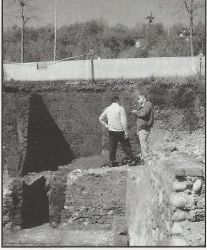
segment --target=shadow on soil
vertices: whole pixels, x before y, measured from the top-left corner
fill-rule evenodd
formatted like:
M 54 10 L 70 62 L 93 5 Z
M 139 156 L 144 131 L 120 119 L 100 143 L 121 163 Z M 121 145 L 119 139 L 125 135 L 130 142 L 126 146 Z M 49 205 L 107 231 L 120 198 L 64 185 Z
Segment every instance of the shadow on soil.
M 69 164 L 74 158 L 74 154 L 62 134 L 51 115 L 47 109 L 40 95 L 35 94 L 31 97 L 30 106 L 30 111 L 28 125 L 28 130 L 27 153 L 24 165 L 22 174 L 25 175 L 31 172 L 39 172 L 48 170 L 53 171 L 57 171 L 59 166 Z

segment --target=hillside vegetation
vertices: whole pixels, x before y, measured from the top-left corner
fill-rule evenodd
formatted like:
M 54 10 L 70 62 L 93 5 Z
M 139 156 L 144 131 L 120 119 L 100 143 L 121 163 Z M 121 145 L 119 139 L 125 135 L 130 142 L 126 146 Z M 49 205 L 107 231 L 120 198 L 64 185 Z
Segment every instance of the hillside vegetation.
M 185 30 L 189 29 L 181 24 L 176 24 L 167 30 L 162 23 L 157 23 L 149 25 L 145 24 L 137 26 L 131 29 L 119 24 L 113 27 L 109 27 L 104 21 L 97 21 L 93 20 L 85 23 L 78 23 L 62 27 L 57 30 L 57 45 L 56 60 L 67 58 L 77 59 L 96 58 L 133 58 L 186 56 L 190 56 L 190 47 L 189 36 L 179 36 Z M 28 62 L 49 61 L 53 60 L 54 54 L 54 27 L 49 25 L 44 27 L 36 28 L 25 26 L 24 58 L 24 62 Z M 3 60 L 6 62 L 20 62 L 21 48 L 21 27 L 14 26 L 3 31 Z M 201 50 L 205 53 L 205 42 L 203 42 L 203 35 L 205 32 L 205 25 L 199 22 L 194 28 L 194 54 L 197 55 Z M 93 53 L 87 54 L 93 49 Z M 136 42 L 140 43 L 137 46 Z

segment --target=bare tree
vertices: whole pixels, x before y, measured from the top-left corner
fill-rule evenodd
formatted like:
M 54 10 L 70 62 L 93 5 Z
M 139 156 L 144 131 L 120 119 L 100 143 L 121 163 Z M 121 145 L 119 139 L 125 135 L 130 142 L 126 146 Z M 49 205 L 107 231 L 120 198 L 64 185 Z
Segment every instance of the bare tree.
M 186 13 L 188 15 L 189 19 L 189 26 L 190 40 L 191 56 L 194 56 L 193 40 L 194 22 L 196 17 L 199 17 L 199 19 L 203 18 L 203 22 L 205 22 L 204 16 L 205 6 L 205 0 L 167 0 L 162 0 L 163 5 L 171 5 L 173 8 L 177 13 L 181 13 L 182 15 Z
M 199 2 L 195 0 L 189 0 L 191 1 L 185 0 L 183 0 L 185 5 L 185 7 L 188 13 L 190 22 L 190 38 L 191 52 L 191 56 L 194 56 L 193 39 L 194 22 L 194 18 L 196 10 L 203 8 L 204 8 L 204 3 Z
M 21 35 L 21 63 L 25 62 L 24 61 L 24 46 L 25 30 L 25 26 L 28 21 L 36 18 L 35 12 L 36 14 L 38 9 L 37 5 L 34 4 L 34 1 L 30 0 L 4 0 L 3 3 L 3 22 L 5 25 L 5 22 L 10 21 L 11 23 L 14 21 L 16 25 L 19 19 L 21 19 L 22 32 Z

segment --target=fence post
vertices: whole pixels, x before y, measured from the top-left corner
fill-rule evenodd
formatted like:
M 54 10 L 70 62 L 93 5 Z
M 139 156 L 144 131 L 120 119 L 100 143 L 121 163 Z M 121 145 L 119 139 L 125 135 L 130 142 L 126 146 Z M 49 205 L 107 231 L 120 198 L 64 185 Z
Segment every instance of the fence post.
M 203 58 L 202 54 L 200 55 L 199 56 L 199 61 L 200 65 L 199 72 L 199 79 L 203 78 L 202 77 L 202 65 L 203 67 L 202 62 L 202 56 Z
M 93 82 L 95 81 L 94 78 L 94 66 L 93 59 L 91 59 L 91 78 Z

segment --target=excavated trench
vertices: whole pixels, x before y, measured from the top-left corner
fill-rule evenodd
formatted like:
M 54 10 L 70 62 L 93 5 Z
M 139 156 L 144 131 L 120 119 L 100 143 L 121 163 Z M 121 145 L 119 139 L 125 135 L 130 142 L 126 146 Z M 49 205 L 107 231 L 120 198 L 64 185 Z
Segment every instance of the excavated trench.
M 122 169 L 113 171 L 109 169 L 102 169 L 101 166 L 108 161 L 106 134 L 102 135 L 102 129 L 97 118 L 102 110 L 102 103 L 99 102 L 98 111 L 93 112 L 94 107 L 90 103 L 91 95 L 80 95 L 84 101 L 80 108 L 76 105 L 70 107 L 72 110 L 68 115 L 66 106 L 71 105 L 71 101 L 66 100 L 62 103 L 63 96 L 57 94 L 55 97 L 46 95 L 34 94 L 24 100 L 21 96 L 21 106 L 28 106 L 14 124 L 14 130 L 17 129 L 17 134 L 15 133 L 9 137 L 8 144 L 15 140 L 21 145 L 17 148 L 17 152 L 21 156 L 18 168 L 17 181 L 14 185 L 12 191 L 12 199 L 18 202 L 14 205 L 12 202 L 5 207 L 5 212 L 10 217 L 10 221 L 5 225 L 7 226 L 11 224 L 11 228 L 19 228 L 22 230 L 30 230 L 47 225 L 51 228 L 57 228 L 62 227 L 72 231 L 77 230 L 85 231 L 92 230 L 93 232 L 100 231 L 99 237 L 104 237 L 111 245 L 113 227 L 119 227 L 120 221 L 126 221 L 125 215 L 126 211 L 126 183 L 127 173 L 126 169 Z M 72 122 L 70 115 L 76 113 L 78 117 Z M 124 229 L 125 245 L 127 241 L 126 229 L 126 225 Z M 122 154 L 119 149 L 117 153 L 119 160 Z M 9 165 L 7 171 L 11 174 L 12 170 Z M 85 117 L 86 111 L 90 114 L 90 117 Z M 100 93 L 95 98 L 100 99 Z M 53 103 L 55 98 L 57 98 L 56 103 Z M 80 239 L 78 244 L 85 239 Z M 104 154 L 100 151 L 104 148 Z M 96 118 L 92 121 L 91 125 L 91 118 Z M 9 215 L 9 210 L 13 213 Z M 16 102 L 20 101 L 17 97 Z
M 8 185 L 9 195 L 5 198 L 4 215 L 8 217 L 4 225 L 11 229 L 19 226 L 22 229 L 31 229 L 48 223 L 53 229 L 62 226 L 71 230 L 80 229 L 85 230 L 92 229 L 115 230 L 125 237 L 123 245 L 127 243 L 126 210 L 127 173 L 130 169 L 125 166 L 115 169 L 104 169 L 100 167 L 108 161 L 108 155 L 103 153 L 107 148 L 107 133 L 101 127 L 98 121 L 98 116 L 106 105 L 106 100 L 111 94 L 104 95 L 100 93 L 67 93 L 59 92 L 57 93 L 49 93 L 16 95 L 13 103 L 10 102 L 13 94 L 8 93 L 4 105 L 8 110 L 4 111 L 4 115 L 10 117 L 14 122 L 10 123 L 5 119 L 4 130 L 6 147 L 4 155 L 7 159 L 4 170 L 15 180 L 15 184 Z M 135 125 L 133 117 L 129 115 L 129 130 L 133 151 L 137 152 L 135 133 Z M 131 93 L 122 92 L 121 99 L 126 108 L 128 115 L 132 105 Z M 158 112 L 156 119 L 160 119 Z M 10 160 L 6 155 L 11 155 Z M 97 104 L 95 108 L 93 103 Z

